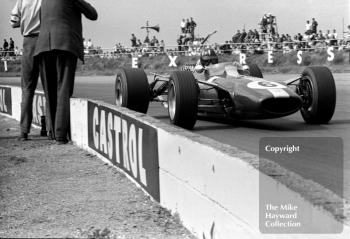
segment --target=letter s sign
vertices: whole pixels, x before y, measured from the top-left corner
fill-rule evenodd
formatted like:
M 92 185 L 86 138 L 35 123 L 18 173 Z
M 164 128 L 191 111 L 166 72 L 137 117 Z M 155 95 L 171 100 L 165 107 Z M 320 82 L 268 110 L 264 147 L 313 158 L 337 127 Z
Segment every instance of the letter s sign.
M 335 54 L 334 54 L 333 50 L 334 52 L 334 47 L 332 46 L 333 47 L 329 47 L 327 50 L 327 54 L 329 55 L 327 59 L 329 61 L 333 61 L 334 59 Z
M 302 51 L 298 51 L 297 54 L 297 59 L 298 57 L 297 64 L 301 65 L 300 64 L 302 63 L 302 54 L 303 52 Z

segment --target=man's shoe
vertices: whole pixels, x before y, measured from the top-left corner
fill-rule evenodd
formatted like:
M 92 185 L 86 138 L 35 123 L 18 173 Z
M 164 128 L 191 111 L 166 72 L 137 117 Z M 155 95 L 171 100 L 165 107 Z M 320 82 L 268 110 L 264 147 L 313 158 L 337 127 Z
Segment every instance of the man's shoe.
M 28 133 L 21 133 L 19 137 L 18 138 L 19 141 L 24 141 L 28 140 Z
M 48 136 L 47 136 L 49 140 L 54 140 L 54 138 L 52 132 L 53 131 L 49 131 Z
M 68 140 L 66 139 L 56 139 L 56 143 L 59 145 L 67 144 L 68 142 Z

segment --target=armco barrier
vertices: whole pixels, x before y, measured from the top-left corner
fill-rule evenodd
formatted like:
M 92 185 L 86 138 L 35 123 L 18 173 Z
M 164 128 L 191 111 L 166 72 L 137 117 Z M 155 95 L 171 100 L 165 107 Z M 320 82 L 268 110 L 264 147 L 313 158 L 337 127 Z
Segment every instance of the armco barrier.
M 339 224 L 331 210 L 325 210 L 321 200 L 317 203 L 306 200 L 307 196 L 299 194 L 275 179 L 259 172 L 257 168 L 257 156 L 241 151 L 233 147 L 222 145 L 212 140 L 175 127 L 164 124 L 148 116 L 112 106 L 104 103 L 82 99 L 71 99 L 71 128 L 72 138 L 75 144 L 93 153 L 109 164 L 116 166 L 134 182 L 163 206 L 179 216 L 184 225 L 199 238 L 328 238 L 347 238 L 350 234 L 350 228 L 347 219 L 343 225 L 343 231 L 338 234 L 261 234 L 259 230 L 259 180 L 263 180 L 266 188 L 274 195 L 282 196 L 298 204 L 312 216 L 312 220 L 303 222 L 307 224 L 310 228 L 315 227 L 327 229 Z M 12 117 L 19 119 L 20 89 L 15 87 L 10 87 L 11 91 Z

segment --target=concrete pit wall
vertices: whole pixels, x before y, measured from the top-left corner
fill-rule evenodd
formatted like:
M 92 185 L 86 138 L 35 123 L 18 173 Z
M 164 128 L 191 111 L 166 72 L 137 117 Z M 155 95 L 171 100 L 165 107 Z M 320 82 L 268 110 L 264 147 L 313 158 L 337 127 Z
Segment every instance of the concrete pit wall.
M 73 98 L 71 102 L 71 133 L 74 144 L 96 155 L 106 162 L 116 167 L 154 199 L 174 214 L 178 215 L 183 224 L 195 235 L 200 238 L 348 238 L 350 230 L 347 217 L 341 223 L 330 210 L 326 210 L 322 205 L 306 200 L 304 196 L 264 173 L 260 172 L 256 166 L 258 160 L 256 155 L 252 155 L 227 145 L 222 145 L 215 141 L 163 123 L 146 115 L 100 102 Z M 262 234 L 259 229 L 259 186 L 262 182 L 271 194 L 291 200 L 299 205 L 310 215 L 312 219 L 304 222 L 310 228 L 325 228 L 325 234 Z M 21 93 L 20 88 L 16 87 L 1 86 L 0 90 L 10 89 L 11 93 L 3 96 L 2 104 L 12 104 L 6 107 L 11 109 L 11 115 L 6 112 L 0 112 L 19 121 Z M 37 118 L 45 112 L 43 94 L 38 92 L 35 108 Z M 342 227 L 342 232 L 335 234 L 327 234 L 327 228 Z

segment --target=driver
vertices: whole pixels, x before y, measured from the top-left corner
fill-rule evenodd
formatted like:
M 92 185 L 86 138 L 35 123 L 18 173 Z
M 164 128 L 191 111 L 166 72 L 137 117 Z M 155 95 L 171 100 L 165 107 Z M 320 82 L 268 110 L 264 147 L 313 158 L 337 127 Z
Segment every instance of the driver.
M 218 57 L 213 49 L 208 49 L 201 53 L 200 59 L 199 60 L 201 65 L 205 67 L 211 64 L 217 64 L 218 62 Z
M 205 68 L 211 64 L 217 64 L 218 62 L 218 57 L 213 49 L 208 49 L 201 52 L 200 58 L 197 63 L 195 67 L 196 72 L 201 73 L 205 70 Z
M 198 73 L 203 73 L 204 71 L 204 75 L 208 78 L 209 78 L 208 71 L 207 73 L 206 67 L 207 67 L 212 64 L 219 64 L 218 57 L 213 49 L 207 49 L 202 52 L 198 61 L 195 67 L 195 71 Z M 250 76 L 250 72 L 249 67 L 248 65 L 244 64 L 243 65 L 238 62 L 233 62 L 233 66 L 235 67 L 236 71 L 238 74 L 237 76 L 241 75 L 245 75 Z

